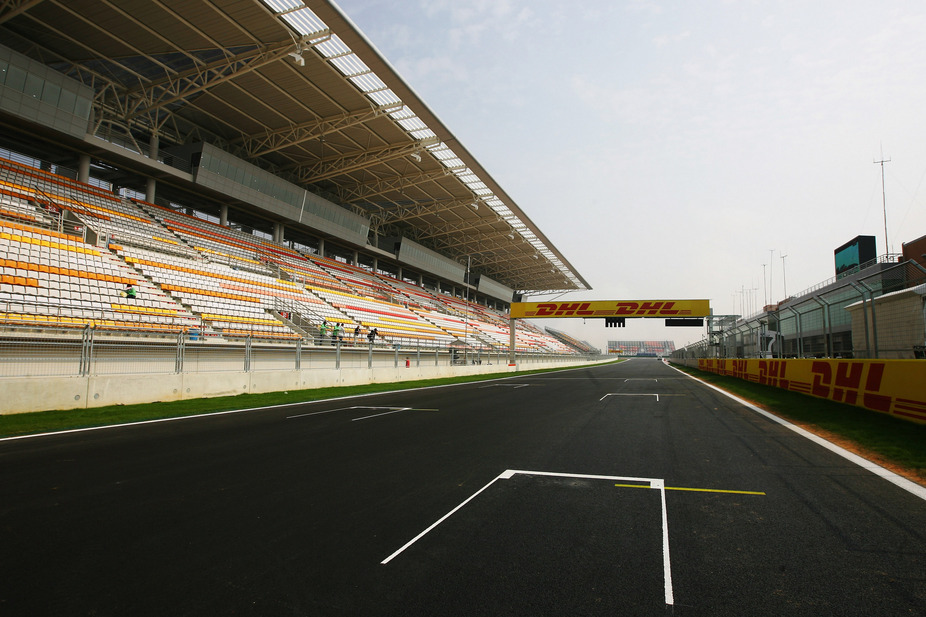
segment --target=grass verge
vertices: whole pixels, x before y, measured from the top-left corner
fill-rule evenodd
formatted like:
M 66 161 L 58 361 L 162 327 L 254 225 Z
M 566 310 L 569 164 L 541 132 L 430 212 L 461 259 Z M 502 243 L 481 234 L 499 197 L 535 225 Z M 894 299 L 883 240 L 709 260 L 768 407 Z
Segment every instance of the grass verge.
M 515 373 L 506 372 L 433 379 L 285 391 L 262 394 L 251 394 L 132 405 L 117 405 L 84 409 L 56 410 L 28 413 L 0 415 L 0 438 L 75 429 L 195 415 L 250 408 L 306 402 L 335 398 L 439 385 L 472 382 L 565 370 L 576 367 L 557 368 L 519 371 Z
M 763 409 L 920 484 L 926 485 L 926 425 L 906 421 L 885 414 L 756 383 L 673 364 L 677 368 L 702 380 L 734 394 Z

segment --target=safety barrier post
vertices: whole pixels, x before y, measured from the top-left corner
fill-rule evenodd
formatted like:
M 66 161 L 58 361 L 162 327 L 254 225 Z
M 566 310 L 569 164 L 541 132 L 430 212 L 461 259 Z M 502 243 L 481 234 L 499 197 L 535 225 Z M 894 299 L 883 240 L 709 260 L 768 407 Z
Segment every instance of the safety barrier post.
M 796 321 L 797 345 L 797 358 L 803 358 L 803 335 L 801 314 L 794 307 L 789 306 L 784 308 L 786 308 L 792 312 L 795 316 Z
M 849 282 L 849 285 L 853 287 L 859 294 L 861 298 L 862 314 L 864 326 L 865 340 L 866 358 L 872 358 L 870 343 L 869 332 L 869 324 L 868 320 L 865 295 L 864 291 L 859 289 L 858 285 L 854 282 Z M 853 354 L 856 358 L 858 356 L 853 348 Z
M 509 341 L 509 366 L 516 366 L 515 351 L 516 340 L 515 331 L 515 325 L 516 321 L 514 318 L 510 318 L 509 321 L 510 330 Z
M 874 290 L 863 281 L 858 281 L 859 285 L 865 288 L 869 293 L 870 303 L 869 303 L 871 315 L 872 340 L 873 342 L 874 352 L 873 356 L 875 359 L 879 358 L 879 345 L 877 327 L 877 321 L 876 314 Z
M 90 374 L 92 361 L 93 343 L 93 329 L 91 325 L 87 323 L 82 336 L 82 340 L 80 362 L 80 375 L 85 376 Z
M 183 368 L 185 352 L 185 348 L 187 333 L 185 332 L 178 333 L 175 362 L 175 373 L 183 373 Z
M 826 357 L 832 357 L 831 349 L 832 345 L 831 338 L 831 324 L 829 320 L 829 303 L 817 296 L 812 296 L 811 299 L 820 306 L 822 318 L 824 345 L 824 353 Z

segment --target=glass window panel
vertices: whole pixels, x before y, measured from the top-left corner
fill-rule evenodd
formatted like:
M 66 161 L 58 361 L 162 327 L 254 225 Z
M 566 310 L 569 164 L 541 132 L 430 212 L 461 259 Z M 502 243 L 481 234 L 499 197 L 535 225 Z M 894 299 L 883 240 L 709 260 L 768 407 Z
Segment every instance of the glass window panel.
M 59 109 L 68 113 L 74 113 L 77 97 L 75 93 L 66 89 L 62 89 L 59 95 L 58 108 Z
M 26 73 L 23 69 L 10 64 L 5 85 L 10 88 L 20 92 L 24 91 L 26 79 Z
M 28 74 L 26 78 L 24 93 L 31 98 L 40 99 L 41 97 L 44 83 L 44 79 L 34 74 Z
M 42 94 L 42 100 L 47 103 L 56 107 L 57 107 L 61 90 L 60 86 L 46 81 Z
M 78 96 L 74 108 L 74 114 L 79 117 L 84 118 L 89 118 L 90 108 L 90 99 Z

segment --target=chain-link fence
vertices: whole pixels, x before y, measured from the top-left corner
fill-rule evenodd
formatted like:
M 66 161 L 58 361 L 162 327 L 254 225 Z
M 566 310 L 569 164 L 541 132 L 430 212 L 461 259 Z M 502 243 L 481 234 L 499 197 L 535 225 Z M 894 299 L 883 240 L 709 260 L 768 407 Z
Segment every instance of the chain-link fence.
M 855 358 L 911 358 L 923 357 L 926 340 L 926 269 L 913 261 L 896 262 L 896 258 L 887 255 L 851 276 L 828 280 L 796 296 L 779 303 L 774 309 L 743 318 L 732 316 L 719 316 L 708 319 L 708 332 L 705 338 L 672 354 L 675 358 L 754 358 L 763 357 L 786 358 L 828 357 Z

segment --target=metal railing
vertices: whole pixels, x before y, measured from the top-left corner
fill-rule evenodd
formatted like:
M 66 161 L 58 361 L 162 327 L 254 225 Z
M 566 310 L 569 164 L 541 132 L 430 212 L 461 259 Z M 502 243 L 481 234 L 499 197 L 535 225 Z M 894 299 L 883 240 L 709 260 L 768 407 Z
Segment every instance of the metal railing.
M 242 372 L 320 369 L 370 368 L 437 365 L 486 364 L 505 366 L 508 360 L 507 349 L 463 348 L 455 346 L 427 346 L 390 341 L 385 342 L 322 340 L 317 337 L 293 340 L 277 341 L 249 337 L 232 340 L 197 331 L 170 334 L 158 331 L 103 329 L 88 326 L 81 328 L 60 328 L 7 326 L 0 333 L 0 378 L 85 376 L 94 375 L 194 373 L 231 371 Z M 517 353 L 518 363 L 528 365 L 539 362 L 568 362 L 585 357 L 580 354 L 564 354 L 522 351 Z

